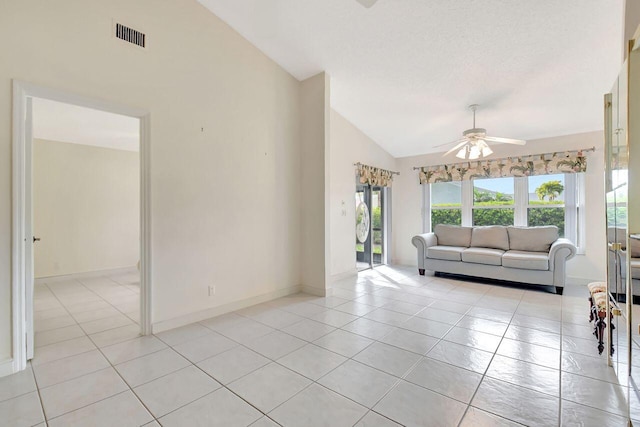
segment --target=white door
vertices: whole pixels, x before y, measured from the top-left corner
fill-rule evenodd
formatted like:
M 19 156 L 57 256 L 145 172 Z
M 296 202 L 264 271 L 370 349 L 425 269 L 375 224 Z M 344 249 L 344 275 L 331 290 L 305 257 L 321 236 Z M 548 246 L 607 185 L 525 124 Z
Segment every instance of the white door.
M 25 304 L 26 344 L 27 360 L 33 359 L 34 353 L 34 313 L 33 309 L 34 301 L 34 244 L 36 244 L 36 238 L 33 234 L 32 166 L 33 126 L 32 98 L 27 96 L 26 101 L 25 128 L 25 198 L 24 202 L 25 210 Z

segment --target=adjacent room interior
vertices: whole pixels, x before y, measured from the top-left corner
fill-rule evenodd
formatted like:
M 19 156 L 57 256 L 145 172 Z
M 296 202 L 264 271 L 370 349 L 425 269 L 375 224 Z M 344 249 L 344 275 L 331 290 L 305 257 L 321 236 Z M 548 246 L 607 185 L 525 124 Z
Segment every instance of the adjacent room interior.
M 640 425 L 640 333 L 640 188 L 640 3 L 630 0 L 568 0 L 561 2 L 334 0 L 268 0 L 14 1 L 0 5 L 0 49 L 7 60 L 0 69 L 0 158 L 4 163 L 0 177 L 0 234 L 6 237 L 0 251 L 0 419 L 12 426 L 160 425 L 165 426 L 475 426 Z
M 33 98 L 32 182 L 33 266 L 34 287 L 32 304 L 35 354 L 40 347 L 88 335 L 99 334 L 117 327 L 126 327 L 139 332 L 140 310 L 140 277 L 138 267 L 140 256 L 140 194 L 139 123 L 138 119 L 40 98 Z

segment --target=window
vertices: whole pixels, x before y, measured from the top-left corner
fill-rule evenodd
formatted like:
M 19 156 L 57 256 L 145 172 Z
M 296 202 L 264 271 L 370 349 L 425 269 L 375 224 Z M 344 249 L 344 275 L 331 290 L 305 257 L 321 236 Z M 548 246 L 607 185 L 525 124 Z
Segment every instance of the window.
M 473 225 L 479 226 L 494 225 L 536 226 L 553 225 L 558 227 L 560 236 L 568 238 L 576 244 L 579 253 L 584 253 L 583 243 L 584 239 L 584 174 L 572 174 L 545 175 L 526 177 L 513 177 L 482 179 L 470 181 L 438 183 L 425 186 L 425 214 L 425 230 L 433 230 L 436 224 Z
M 433 227 L 438 224 L 462 225 L 462 182 L 447 182 L 433 185 L 431 195 L 431 223 Z
M 558 174 L 556 175 L 548 175 L 528 177 L 528 191 L 527 224 L 530 226 L 555 225 L 559 228 L 559 233 L 561 237 L 565 237 L 565 205 L 564 201 L 566 193 L 565 190 L 565 174 Z
M 612 190 L 606 194 L 606 206 L 607 212 L 606 214 L 609 227 L 617 226 L 622 227 L 627 227 L 627 194 L 628 170 L 614 170 L 612 173 Z
M 494 178 L 490 179 L 479 179 L 472 181 L 473 185 L 473 207 L 472 224 L 476 226 L 499 225 L 514 225 L 514 178 Z

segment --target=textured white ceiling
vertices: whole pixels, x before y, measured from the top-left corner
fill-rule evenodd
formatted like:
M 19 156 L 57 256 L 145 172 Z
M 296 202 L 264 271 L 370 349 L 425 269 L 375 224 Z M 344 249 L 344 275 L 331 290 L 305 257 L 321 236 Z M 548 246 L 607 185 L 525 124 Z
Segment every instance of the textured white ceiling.
M 139 151 L 139 120 L 135 118 L 44 99 L 33 98 L 33 134 L 34 138 L 86 145 L 130 151 Z
M 355 0 L 197 0 L 300 80 L 325 70 L 331 75 L 331 106 L 396 157 L 440 151 L 433 146 L 458 139 L 464 129 L 471 127 L 471 116 L 466 107 L 473 103 L 481 104 L 477 124 L 494 136 L 530 139 L 603 129 L 602 95 L 610 89 L 620 66 L 624 0 L 380 0 L 368 10 Z

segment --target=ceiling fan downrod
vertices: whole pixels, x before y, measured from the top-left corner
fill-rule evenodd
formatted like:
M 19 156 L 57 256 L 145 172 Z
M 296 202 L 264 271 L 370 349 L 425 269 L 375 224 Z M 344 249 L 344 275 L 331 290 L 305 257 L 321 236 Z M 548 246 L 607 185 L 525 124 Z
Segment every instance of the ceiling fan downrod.
M 472 104 L 468 107 L 472 110 L 473 114 L 473 126 L 472 126 L 475 130 L 476 126 L 476 111 L 479 106 L 478 104 Z

